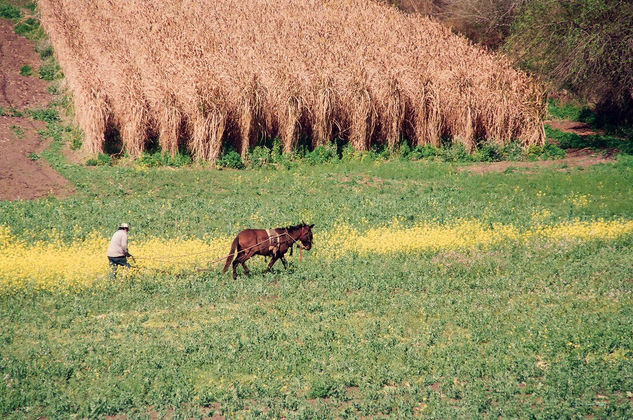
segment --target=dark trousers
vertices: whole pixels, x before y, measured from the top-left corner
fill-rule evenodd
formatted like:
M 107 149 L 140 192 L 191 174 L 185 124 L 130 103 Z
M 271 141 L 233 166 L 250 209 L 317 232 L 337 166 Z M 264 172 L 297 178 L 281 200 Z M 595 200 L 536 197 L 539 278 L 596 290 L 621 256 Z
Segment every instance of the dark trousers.
M 124 255 L 120 257 L 108 257 L 110 267 L 112 272 L 112 276 L 116 277 L 117 266 L 131 267 L 127 261 L 127 259 Z

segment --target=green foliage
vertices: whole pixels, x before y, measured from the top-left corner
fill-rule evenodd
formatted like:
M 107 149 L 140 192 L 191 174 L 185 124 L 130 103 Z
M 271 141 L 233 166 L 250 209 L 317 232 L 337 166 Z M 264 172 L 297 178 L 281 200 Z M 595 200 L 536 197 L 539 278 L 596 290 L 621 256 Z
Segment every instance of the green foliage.
M 459 143 L 454 143 L 454 144 L 443 147 L 440 155 L 444 161 L 448 162 L 452 162 L 465 161 L 470 160 L 470 156 L 466 150 L 463 144 Z
M 473 159 L 477 161 L 490 162 L 494 162 L 498 161 L 503 160 L 504 156 L 502 148 L 498 144 L 491 142 L 485 142 L 479 146 L 477 150 L 474 155 L 478 158 Z
M 58 111 L 54 108 L 49 107 L 45 109 L 39 109 L 27 110 L 28 115 L 33 119 L 43 121 L 49 123 L 53 123 L 59 121 L 59 116 Z
M 0 3 L 0 17 L 8 19 L 15 20 L 19 19 L 21 16 L 21 12 L 19 8 L 11 4 L 6 4 L 2 3 L 1 5 Z
M 40 57 L 42 60 L 46 60 L 53 57 L 53 52 L 54 54 L 53 47 L 49 44 L 37 49 Z
M 62 77 L 61 69 L 58 64 L 53 61 L 50 61 L 40 66 L 38 71 L 40 78 L 47 81 L 51 81 Z
M 522 147 L 519 142 L 512 141 L 504 146 L 502 149 L 502 153 L 505 159 L 511 161 L 519 161 L 523 160 L 524 156 L 524 152 Z
M 427 144 L 420 146 L 416 146 L 412 151 L 410 156 L 414 159 L 432 158 L 436 156 L 440 156 L 442 152 L 440 148 Z
M 405 139 L 400 145 L 396 152 L 396 156 L 401 159 L 409 159 L 412 152 L 412 150 L 408 142 Z
M 349 144 L 345 144 L 342 149 L 341 152 L 341 161 L 345 162 L 349 162 L 353 160 L 358 157 L 358 152 L 356 152 L 354 148 Z
M 167 152 L 157 152 L 153 153 L 144 153 L 134 162 L 138 165 L 144 167 L 179 167 L 191 164 L 191 157 L 185 154 L 179 153 L 172 155 Z
M 23 128 L 20 127 L 15 125 L 11 125 L 10 128 L 13 132 L 15 136 L 19 139 L 23 138 L 24 134 L 24 132 Z
M 524 66 L 545 76 L 558 87 L 568 89 L 584 98 L 598 99 L 597 113 L 614 121 L 633 121 L 633 64 L 633 49 L 630 44 L 633 34 L 633 3 L 628 1 L 591 0 L 568 1 L 564 0 L 532 0 L 524 3 L 524 7 L 514 23 L 511 35 L 506 46 L 507 50 L 522 60 Z
M 14 117 L 23 117 L 24 115 L 24 113 L 11 106 L 9 109 L 8 113 L 4 114 Z
M 597 150 L 602 149 L 615 149 L 622 153 L 633 154 L 633 136 L 628 138 L 624 138 L 616 136 L 599 134 L 583 136 L 573 133 L 568 133 L 553 129 L 546 125 L 545 129 L 547 137 L 556 141 L 562 149 L 577 148 L 575 149 L 590 148 Z
M 268 165 L 271 161 L 271 150 L 265 146 L 256 146 L 250 155 L 250 163 L 252 167 L 257 168 L 262 167 Z
M 336 151 L 336 147 L 333 143 L 328 146 L 319 146 L 315 148 L 311 152 L 306 153 L 305 158 L 306 162 L 312 165 L 326 163 L 338 159 Z
M 111 166 L 112 164 L 112 157 L 108 154 L 100 153 L 95 157 L 97 158 L 91 158 L 86 161 L 86 165 L 89 166 Z
M 632 417 L 633 409 L 625 393 L 633 388 L 632 339 L 633 285 L 630 281 L 633 239 L 625 234 L 620 239 L 523 243 L 499 242 L 492 247 L 381 255 L 350 255 L 336 259 L 316 259 L 308 252 L 289 258 L 289 267 L 263 276 L 264 259 L 251 259 L 252 277 L 231 281 L 211 265 L 209 271 L 140 272 L 91 290 L 65 293 L 30 291 L 0 297 L 0 341 L 1 345 L 0 416 L 8 418 L 127 417 L 210 417 L 213 409 L 224 417 L 328 418 L 399 417 L 455 418 L 472 416 L 512 418 Z M 54 139 L 51 147 L 42 156 L 74 185 L 77 193 L 70 197 L 0 203 L 4 223 L 27 244 L 44 239 L 54 227 L 66 243 L 96 231 L 107 240 L 112 226 L 124 219 L 134 223 L 129 246 L 143 238 L 203 237 L 207 234 L 231 236 L 243 228 L 284 226 L 305 217 L 322 232 L 343 225 L 362 230 L 387 225 L 396 218 L 406 225 L 476 219 L 488 224 L 511 223 L 521 229 L 535 225 L 534 217 L 547 211 L 548 221 L 559 223 L 580 219 L 633 219 L 633 157 L 620 155 L 616 163 L 584 169 L 537 168 L 528 176 L 522 173 L 473 175 L 456 171 L 453 165 L 432 160 L 444 151 L 430 149 L 421 161 L 375 158 L 349 150 L 336 165 L 303 165 L 282 170 L 217 171 L 196 167 L 172 170 L 108 165 L 109 155 L 100 155 L 102 166 L 90 168 L 65 162 L 60 148 L 68 129 L 50 117 L 42 134 Z M 587 197 L 583 206 L 570 205 L 570 197 Z M 325 237 L 315 248 L 329 246 Z
M 230 148 L 217 159 L 216 164 L 220 167 L 231 168 L 236 169 L 240 169 L 245 168 L 241 158 L 240 154 L 236 152 L 233 148 Z
M 548 105 L 548 110 L 549 118 L 556 119 L 563 119 L 584 122 L 588 124 L 594 124 L 596 121 L 596 115 L 588 106 L 579 104 L 569 101 L 562 103 L 554 99 L 550 99 Z
M 35 161 L 40 159 L 40 156 L 37 154 L 33 152 L 31 152 L 28 157 L 30 160 Z
M 82 138 L 82 133 L 80 129 L 74 128 L 69 132 L 70 144 L 70 149 L 73 150 L 79 150 L 81 147 L 83 143 Z
M 39 21 L 34 18 L 28 18 L 15 24 L 14 30 L 16 34 L 29 37 L 28 36 L 39 28 Z
M 273 143 L 271 151 L 271 161 L 274 163 L 279 163 L 283 161 L 284 159 L 283 150 L 281 142 L 281 139 L 277 137 L 277 138 L 273 139 Z
M 29 65 L 23 65 L 20 69 L 20 75 L 25 76 L 31 76 L 32 74 L 32 67 Z

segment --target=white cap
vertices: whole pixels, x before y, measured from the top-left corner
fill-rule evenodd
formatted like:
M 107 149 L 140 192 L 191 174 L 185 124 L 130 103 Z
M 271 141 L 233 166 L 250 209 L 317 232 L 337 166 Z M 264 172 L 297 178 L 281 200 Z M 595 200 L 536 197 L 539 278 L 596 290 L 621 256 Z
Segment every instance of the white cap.
M 121 229 L 129 229 L 129 225 L 126 223 L 121 223 L 119 227 Z

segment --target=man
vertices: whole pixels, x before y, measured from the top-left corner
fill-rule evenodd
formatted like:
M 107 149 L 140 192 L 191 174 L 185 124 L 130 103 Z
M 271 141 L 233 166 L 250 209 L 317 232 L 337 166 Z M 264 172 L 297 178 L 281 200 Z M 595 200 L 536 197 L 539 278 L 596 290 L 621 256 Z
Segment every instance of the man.
M 127 261 L 127 257 L 132 257 L 128 252 L 128 237 L 129 225 L 126 223 L 121 223 L 118 229 L 114 234 L 111 240 L 107 251 L 107 255 L 112 272 L 112 276 L 116 277 L 117 266 L 121 266 L 130 267 Z

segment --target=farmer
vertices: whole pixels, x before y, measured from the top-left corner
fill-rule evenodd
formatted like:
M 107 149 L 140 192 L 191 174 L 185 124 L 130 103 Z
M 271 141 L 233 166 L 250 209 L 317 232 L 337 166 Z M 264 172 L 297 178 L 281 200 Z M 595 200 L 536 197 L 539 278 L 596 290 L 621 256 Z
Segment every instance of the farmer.
M 131 257 L 128 251 L 128 237 L 129 225 L 126 223 L 121 223 L 118 229 L 113 235 L 107 250 L 107 255 L 112 272 L 112 277 L 116 277 L 117 266 L 121 266 L 130 267 L 127 261 L 127 257 Z

